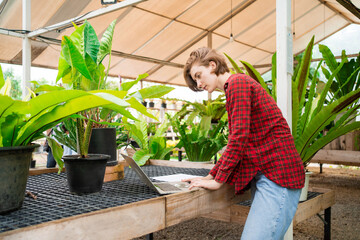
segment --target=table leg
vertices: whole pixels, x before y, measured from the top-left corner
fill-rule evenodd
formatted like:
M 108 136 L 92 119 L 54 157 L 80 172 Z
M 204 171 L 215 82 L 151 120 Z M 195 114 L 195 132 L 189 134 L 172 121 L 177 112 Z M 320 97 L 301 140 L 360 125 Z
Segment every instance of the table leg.
M 178 161 L 182 161 L 182 151 L 179 150 L 178 153 Z
M 321 163 L 320 163 L 320 172 L 321 174 L 323 170 L 322 166 L 323 168 L 323 164 Z
M 146 236 L 146 240 L 153 240 L 154 238 L 153 237 L 153 233 L 148 234 Z
M 325 215 L 325 221 L 326 223 L 324 225 L 324 239 L 326 240 L 330 240 L 331 238 L 331 207 L 324 209 Z

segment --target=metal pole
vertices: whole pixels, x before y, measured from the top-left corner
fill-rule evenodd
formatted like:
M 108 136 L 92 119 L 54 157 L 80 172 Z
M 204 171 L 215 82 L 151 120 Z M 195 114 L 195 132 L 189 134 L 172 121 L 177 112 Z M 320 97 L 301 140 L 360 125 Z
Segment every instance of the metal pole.
M 22 56 L 23 75 L 22 82 L 22 95 L 23 99 L 27 96 L 29 92 L 28 88 L 30 88 L 31 74 L 31 43 L 29 38 L 25 35 L 23 39 Z M 23 14 L 22 20 L 23 30 L 31 30 L 31 0 L 23 0 L 22 3 L 22 16 Z
M 276 37 L 277 63 L 277 72 L 276 76 L 277 80 L 277 103 L 280 109 L 291 130 L 292 124 L 292 108 L 291 87 L 292 81 L 293 67 L 292 40 L 293 42 L 291 27 L 291 0 L 276 0 Z M 289 240 L 293 240 L 293 223 L 291 223 L 283 239 Z
M 291 0 L 276 0 L 276 39 L 277 61 L 277 103 L 280 109 L 290 128 L 292 128 L 292 114 L 291 87 L 293 71 L 293 64 L 292 43 L 293 41 L 291 27 Z

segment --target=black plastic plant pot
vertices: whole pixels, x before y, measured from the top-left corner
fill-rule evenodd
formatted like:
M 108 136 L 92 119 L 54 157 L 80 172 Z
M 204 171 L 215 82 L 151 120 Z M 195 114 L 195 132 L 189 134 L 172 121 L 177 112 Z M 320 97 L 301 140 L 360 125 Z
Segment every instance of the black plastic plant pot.
M 161 103 L 161 107 L 164 108 L 168 107 L 167 106 L 167 104 L 165 103 Z
M 88 152 L 92 154 L 101 154 L 110 155 L 110 158 L 106 165 L 108 166 L 112 166 L 117 165 L 117 158 L 116 153 L 117 155 L 116 133 L 116 129 L 114 128 L 93 128 L 89 145 L 89 149 Z
M 0 148 L 0 214 L 9 212 L 20 209 L 22 207 L 24 199 L 26 186 L 29 172 L 29 168 L 32 157 L 32 153 L 36 147 L 39 147 L 39 144 L 34 144 L 27 146 L 5 147 Z
M 74 194 L 81 195 L 98 192 L 101 191 L 103 183 L 105 172 L 106 167 L 106 163 L 110 157 L 109 155 L 99 154 L 89 154 L 87 158 L 81 158 L 80 155 L 71 155 L 63 156 L 63 161 L 64 159 L 68 184 L 70 192 Z
M 154 102 L 149 102 L 149 106 L 150 108 L 154 108 L 155 104 Z

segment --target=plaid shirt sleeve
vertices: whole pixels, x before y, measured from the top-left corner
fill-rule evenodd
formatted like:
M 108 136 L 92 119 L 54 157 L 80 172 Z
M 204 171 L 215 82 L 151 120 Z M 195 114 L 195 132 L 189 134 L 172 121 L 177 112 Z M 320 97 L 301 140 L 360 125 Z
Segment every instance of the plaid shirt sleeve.
M 228 144 L 226 150 L 210 173 L 210 174 L 214 176 L 216 181 L 222 183 L 227 182 L 229 177 L 241 159 L 241 157 L 248 140 L 250 129 L 251 103 L 251 90 L 250 85 L 242 81 L 231 81 L 227 87 L 227 98 L 229 125 L 229 133 Z

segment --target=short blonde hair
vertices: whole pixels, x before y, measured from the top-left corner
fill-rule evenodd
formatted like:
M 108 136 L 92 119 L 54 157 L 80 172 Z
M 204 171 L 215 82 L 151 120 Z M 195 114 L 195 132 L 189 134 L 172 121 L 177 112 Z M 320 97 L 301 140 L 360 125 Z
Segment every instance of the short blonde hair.
M 214 50 L 206 47 L 202 47 L 195 50 L 191 52 L 190 56 L 187 61 L 184 68 L 184 78 L 189 88 L 194 91 L 203 91 L 203 89 L 198 88 L 196 82 L 192 77 L 190 73 L 191 69 L 194 64 L 197 64 L 201 66 L 208 67 L 211 61 L 215 62 L 216 64 L 216 68 L 213 72 L 218 76 L 227 72 L 230 72 L 228 67 L 223 56 L 219 54 Z

